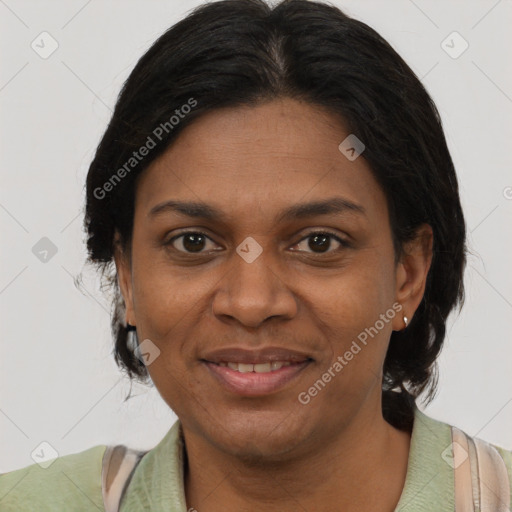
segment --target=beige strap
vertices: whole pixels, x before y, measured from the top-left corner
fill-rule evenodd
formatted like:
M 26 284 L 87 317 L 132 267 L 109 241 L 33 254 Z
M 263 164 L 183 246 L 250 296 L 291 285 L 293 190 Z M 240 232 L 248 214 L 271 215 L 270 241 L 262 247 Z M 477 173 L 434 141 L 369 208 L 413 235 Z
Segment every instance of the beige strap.
M 463 432 L 452 426 L 452 439 L 453 461 L 455 485 L 455 512 L 475 512 L 472 481 L 472 471 L 469 454 L 468 440 Z
M 506 467 L 503 459 L 495 448 L 479 439 L 474 439 L 476 449 L 480 479 L 479 480 L 480 488 L 481 510 L 483 511 L 510 512 L 510 486 Z
M 510 488 L 507 469 L 502 457 L 493 446 L 479 439 L 472 438 L 456 427 L 452 427 L 452 441 L 455 488 L 455 512 L 510 512 Z
M 130 449 L 123 445 L 117 445 L 115 446 L 108 446 L 103 456 L 102 469 L 102 490 L 105 512 L 119 512 L 119 507 L 134 470 L 144 454 L 147 453 Z

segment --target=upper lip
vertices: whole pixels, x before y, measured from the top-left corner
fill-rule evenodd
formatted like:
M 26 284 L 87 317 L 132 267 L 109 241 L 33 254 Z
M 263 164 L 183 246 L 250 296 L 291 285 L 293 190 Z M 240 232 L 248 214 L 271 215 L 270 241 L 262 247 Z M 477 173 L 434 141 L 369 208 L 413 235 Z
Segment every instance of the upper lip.
M 200 359 L 213 363 L 226 362 L 252 364 L 264 363 L 276 361 L 282 361 L 296 363 L 300 363 L 309 360 L 314 360 L 311 357 L 303 352 L 277 347 L 271 347 L 255 350 L 249 350 L 238 347 L 221 349 L 210 352 Z

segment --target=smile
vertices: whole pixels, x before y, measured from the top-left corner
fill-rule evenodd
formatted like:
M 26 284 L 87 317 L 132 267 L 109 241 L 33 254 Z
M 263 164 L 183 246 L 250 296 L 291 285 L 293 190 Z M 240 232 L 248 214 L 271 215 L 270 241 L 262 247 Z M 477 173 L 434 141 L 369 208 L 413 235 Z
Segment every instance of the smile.
M 217 383 L 219 383 L 225 390 L 238 395 L 247 396 L 261 396 L 270 394 L 282 390 L 288 383 L 297 378 L 300 374 L 313 360 L 309 359 L 303 362 L 275 361 L 256 364 L 229 362 L 230 363 L 222 362 L 216 363 L 208 361 L 202 361 Z
M 231 362 L 218 362 L 219 366 L 232 368 L 230 369 L 243 373 L 253 372 L 258 373 L 267 373 L 273 371 L 278 370 L 284 366 L 290 366 L 292 363 L 288 361 L 274 361 L 270 362 L 251 364 Z

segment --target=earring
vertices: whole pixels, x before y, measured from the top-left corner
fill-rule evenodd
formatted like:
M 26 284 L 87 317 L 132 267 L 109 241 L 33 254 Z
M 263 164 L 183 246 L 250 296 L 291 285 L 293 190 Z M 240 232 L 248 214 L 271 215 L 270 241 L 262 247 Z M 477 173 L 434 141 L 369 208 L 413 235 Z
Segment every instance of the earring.
M 406 329 L 408 325 L 408 321 L 409 321 L 407 317 L 404 314 L 403 319 L 405 326 L 404 330 Z
M 126 329 L 127 333 L 127 347 L 130 352 L 134 353 L 136 349 L 138 346 L 138 340 L 136 330 L 136 326 L 130 325 L 132 324 L 127 323 Z

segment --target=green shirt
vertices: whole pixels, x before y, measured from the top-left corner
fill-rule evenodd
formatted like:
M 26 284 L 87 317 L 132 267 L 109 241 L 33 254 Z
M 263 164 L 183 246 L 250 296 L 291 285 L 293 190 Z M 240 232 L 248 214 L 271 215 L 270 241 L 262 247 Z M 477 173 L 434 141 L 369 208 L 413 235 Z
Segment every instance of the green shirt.
M 104 511 L 101 482 L 102 458 L 107 446 L 99 445 L 79 453 L 58 457 L 46 470 L 36 464 L 0 475 L 0 512 L 42 511 L 61 512 L 76 511 Z M 453 511 L 455 507 L 454 492 L 454 471 L 449 462 L 450 447 L 452 442 L 450 425 L 431 418 L 416 408 L 405 485 L 395 512 Z M 132 476 L 121 506 L 121 512 L 131 512 L 152 511 L 187 512 L 184 489 L 183 468 L 183 447 L 181 433 L 181 424 L 178 419 L 159 443 L 143 457 Z M 512 452 L 492 444 L 498 451 L 506 465 L 512 490 Z

